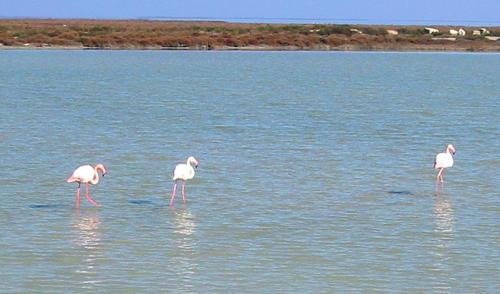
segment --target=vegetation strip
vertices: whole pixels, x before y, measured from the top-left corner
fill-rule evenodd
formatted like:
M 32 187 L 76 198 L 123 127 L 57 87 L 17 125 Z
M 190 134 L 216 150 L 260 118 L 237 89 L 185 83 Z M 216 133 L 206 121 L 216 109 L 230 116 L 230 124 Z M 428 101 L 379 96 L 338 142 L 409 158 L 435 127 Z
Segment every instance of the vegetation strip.
M 397 51 L 414 50 L 483 51 L 500 51 L 500 27 L 420 26 L 385 26 L 310 24 L 256 24 L 207 21 L 167 21 L 121 20 L 9 19 L 0 19 L 0 49 L 19 48 L 48 48 L 87 49 L 174 49 L 197 50 L 393 50 Z

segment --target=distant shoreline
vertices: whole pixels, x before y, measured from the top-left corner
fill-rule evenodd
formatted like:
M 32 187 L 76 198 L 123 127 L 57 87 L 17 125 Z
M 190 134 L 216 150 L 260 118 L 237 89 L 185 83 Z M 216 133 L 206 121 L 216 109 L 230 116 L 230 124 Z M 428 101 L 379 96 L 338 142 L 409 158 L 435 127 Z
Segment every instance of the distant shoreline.
M 422 47 L 388 48 L 369 48 L 371 49 L 348 46 L 339 48 L 321 49 L 288 48 L 266 47 L 237 47 L 215 48 L 210 50 L 193 48 L 177 47 L 112 47 L 102 48 L 98 47 L 58 46 L 44 47 L 8 46 L 4 46 L 0 48 L 0 52 L 3 51 L 175 51 L 222 52 L 236 51 L 249 52 L 335 52 L 453 52 L 476 53 L 500 53 L 500 49 L 484 50 L 455 49 L 439 47 L 428 47 L 430 46 Z
M 135 20 L 85 20 L 63 19 L 0 19 L 0 50 L 140 50 L 259 51 L 392 51 L 397 52 L 420 51 L 485 52 L 500 52 L 500 27 L 439 26 L 363 25 L 287 24 L 252 24 L 211 21 L 157 21 Z

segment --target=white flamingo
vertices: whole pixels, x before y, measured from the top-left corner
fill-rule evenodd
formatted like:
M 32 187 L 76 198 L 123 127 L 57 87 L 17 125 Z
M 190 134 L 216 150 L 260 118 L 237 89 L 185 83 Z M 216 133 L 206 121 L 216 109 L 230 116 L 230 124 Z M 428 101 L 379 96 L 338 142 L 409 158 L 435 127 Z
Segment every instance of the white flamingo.
M 67 180 L 68 183 L 77 182 L 79 183 L 76 194 L 76 206 L 79 207 L 80 205 L 80 187 L 82 183 L 86 184 L 86 192 L 85 196 L 88 201 L 97 207 L 99 205 L 89 196 L 88 188 L 89 184 L 96 185 L 99 181 L 99 177 L 98 172 L 101 172 L 103 177 L 106 173 L 106 168 L 101 164 L 97 164 L 94 168 L 90 165 L 84 165 L 77 168 L 73 173 Z
M 183 203 L 186 204 L 185 191 L 185 185 L 186 181 L 193 178 L 195 174 L 194 168 L 198 168 L 198 161 L 194 157 L 190 156 L 187 160 L 186 164 L 178 164 L 175 168 L 173 172 L 173 178 L 174 184 L 169 206 L 173 206 L 174 201 L 176 192 L 177 184 L 177 180 L 182 180 L 182 191 Z
M 453 145 L 449 144 L 446 148 L 445 152 L 437 154 L 435 159 L 434 166 L 435 169 L 439 169 L 439 171 L 436 178 L 437 181 L 443 182 L 443 176 L 445 167 L 446 168 L 452 167 L 454 163 L 453 157 L 452 154 L 455 154 L 456 151 Z

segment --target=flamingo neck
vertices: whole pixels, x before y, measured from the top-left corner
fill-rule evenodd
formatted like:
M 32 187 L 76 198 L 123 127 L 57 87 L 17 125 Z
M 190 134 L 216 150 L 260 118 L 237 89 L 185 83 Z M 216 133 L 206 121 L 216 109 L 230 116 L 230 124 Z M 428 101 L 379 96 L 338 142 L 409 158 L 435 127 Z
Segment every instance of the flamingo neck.
M 99 175 L 97 169 L 98 168 L 94 168 L 94 176 L 92 180 L 90 182 L 91 184 L 96 185 L 99 181 Z

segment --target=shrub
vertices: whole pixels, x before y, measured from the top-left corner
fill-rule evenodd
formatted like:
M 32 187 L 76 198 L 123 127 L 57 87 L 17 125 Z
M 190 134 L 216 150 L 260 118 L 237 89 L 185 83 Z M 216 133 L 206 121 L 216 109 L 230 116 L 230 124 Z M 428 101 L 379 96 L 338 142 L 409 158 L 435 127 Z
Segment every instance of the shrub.
M 363 33 L 370 35 L 383 36 L 388 35 L 387 30 L 383 28 L 378 28 L 364 27 L 360 29 Z
M 354 34 L 355 33 L 350 30 L 350 26 L 346 25 L 324 25 L 319 27 L 320 31 L 318 33 L 321 35 L 327 35 L 336 34 L 350 36 Z

